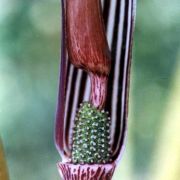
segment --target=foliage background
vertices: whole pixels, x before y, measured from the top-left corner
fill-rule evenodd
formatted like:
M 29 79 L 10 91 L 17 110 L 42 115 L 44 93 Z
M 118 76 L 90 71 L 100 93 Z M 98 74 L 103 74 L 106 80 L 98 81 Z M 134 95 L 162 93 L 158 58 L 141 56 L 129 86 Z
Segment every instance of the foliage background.
M 59 0 L 41 0 L 37 1 L 17 0 L 0 0 L 0 135 L 4 145 L 10 177 L 11 180 L 55 180 L 59 178 L 56 168 L 56 163 L 60 158 L 54 146 L 53 137 L 54 120 L 58 81 L 58 75 L 60 51 L 60 4 Z M 178 180 L 180 176 L 180 131 L 180 113 L 179 109 L 180 105 L 180 15 L 180 0 L 150 0 L 138 0 L 137 7 L 137 15 L 131 79 L 130 106 L 129 128 L 127 146 L 123 158 L 114 178 L 114 180 L 124 179 L 129 180 L 153 179 L 156 180 Z

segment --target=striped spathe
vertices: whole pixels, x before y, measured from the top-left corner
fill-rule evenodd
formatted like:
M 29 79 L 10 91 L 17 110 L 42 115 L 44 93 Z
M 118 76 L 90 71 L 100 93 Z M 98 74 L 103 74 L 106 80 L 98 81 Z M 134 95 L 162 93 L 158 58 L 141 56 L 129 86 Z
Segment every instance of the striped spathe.
M 111 144 L 113 158 L 115 161 L 119 160 L 123 148 L 127 125 L 128 103 L 129 76 L 131 59 L 132 40 L 132 36 L 134 24 L 135 10 L 135 0 L 102 0 L 103 15 L 107 38 L 111 54 L 111 71 L 109 77 L 106 103 L 105 110 L 108 111 L 112 121 L 111 132 Z M 57 108 L 56 123 L 55 136 L 56 146 L 64 161 L 68 160 L 71 156 L 72 142 L 72 132 L 74 124 L 74 120 L 80 103 L 89 99 L 90 93 L 90 81 L 87 73 L 73 66 L 68 59 L 69 58 L 66 50 L 65 37 L 65 30 L 63 27 L 62 36 L 61 63 L 60 68 L 60 73 L 59 94 Z M 64 27 L 64 18 L 61 25 Z M 65 6 L 64 0 L 61 6 Z

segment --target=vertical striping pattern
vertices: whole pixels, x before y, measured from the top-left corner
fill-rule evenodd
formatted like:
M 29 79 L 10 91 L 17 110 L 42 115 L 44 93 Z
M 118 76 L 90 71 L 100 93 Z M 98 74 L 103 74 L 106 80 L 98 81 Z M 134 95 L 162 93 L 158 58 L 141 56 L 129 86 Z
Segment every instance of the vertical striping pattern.
M 119 146 L 120 142 L 120 138 L 122 133 L 123 133 L 122 129 L 123 123 L 127 123 L 126 122 L 124 115 L 125 115 L 123 111 L 124 106 L 124 102 L 122 100 L 122 93 L 123 89 L 124 71 L 126 71 L 127 66 L 126 68 L 124 65 L 128 60 L 129 59 L 125 59 L 125 54 L 127 50 L 126 48 L 127 28 L 127 18 L 126 14 L 128 13 L 128 9 L 127 9 L 129 1 L 125 1 L 124 4 L 122 0 L 120 6 L 124 9 L 123 19 L 124 17 L 123 26 L 123 31 L 121 35 L 122 36 L 121 38 L 122 40 L 121 49 L 118 49 L 118 44 L 117 40 L 114 40 L 117 43 L 115 47 L 116 47 L 115 52 L 117 52 L 112 54 L 118 55 L 117 54 L 120 50 L 121 54 L 120 58 L 116 56 L 114 57 L 116 62 L 119 62 L 119 68 L 115 70 L 115 73 L 119 73 L 118 74 L 116 81 L 117 82 L 113 82 L 113 87 L 118 88 L 117 99 L 117 103 L 115 106 L 116 107 L 116 111 L 114 113 L 114 119 L 112 120 L 116 121 L 112 124 L 115 124 L 114 133 L 112 139 L 113 139 L 112 146 L 113 153 L 115 154 L 116 144 L 116 142 Z M 120 11 L 116 11 L 119 12 L 116 17 L 117 19 L 117 21 L 119 21 L 121 13 Z M 111 100 L 111 104 L 112 103 L 116 100 L 115 98 Z M 118 36 L 117 31 L 117 37 L 114 38 L 116 39 Z M 111 107 L 113 108 L 113 104 Z M 121 7 L 119 6 L 118 6 L 119 8 Z M 128 75 L 126 74 L 125 74 L 126 76 Z
M 111 180 L 115 167 L 115 165 L 114 164 L 110 164 L 102 165 L 101 164 L 97 165 L 79 165 L 67 164 L 59 163 L 58 166 L 59 171 L 64 180 Z
M 115 65 L 114 63 L 115 69 L 113 73 L 112 71 L 113 75 L 112 81 L 114 88 L 112 90 L 111 109 L 112 127 L 111 136 L 114 137 L 115 132 L 116 122 L 119 119 L 116 117 L 116 113 L 119 108 L 117 105 L 118 97 L 117 99 L 118 95 L 119 87 L 118 88 L 119 78 L 120 70 L 121 60 L 120 55 L 121 57 L 122 38 L 123 28 L 120 27 L 123 27 L 124 17 L 124 6 L 125 0 L 121 0 L 120 14 L 118 26 L 117 45 L 118 50 L 117 51 L 116 56 L 114 56 L 116 60 L 115 61 Z M 112 141 L 111 144 L 113 143 Z M 113 138 L 112 139 L 113 142 Z
M 105 108 L 110 114 L 112 121 L 111 134 L 111 138 L 113 157 L 114 160 L 119 159 L 119 155 L 124 143 L 124 137 L 126 132 L 127 110 L 128 85 L 129 81 L 129 74 L 131 54 L 132 40 L 132 36 L 134 17 L 135 0 L 102 0 L 103 16 L 106 29 L 107 36 L 109 47 L 111 51 L 111 58 L 112 62 L 108 85 L 108 92 L 106 104 Z M 86 72 L 76 68 L 67 61 L 68 56 L 66 54 L 65 42 L 63 39 L 62 46 L 62 54 L 60 80 L 60 84 L 59 91 L 61 95 L 59 95 L 57 110 L 56 127 L 56 144 L 57 148 L 61 155 L 66 160 L 71 157 L 72 129 L 75 117 L 75 113 L 78 109 L 80 103 L 88 98 L 90 94 L 90 82 Z M 64 38 L 64 30 L 65 32 L 64 28 L 62 33 Z M 62 0 L 62 5 L 64 5 L 64 0 Z M 64 25 L 64 19 L 63 21 L 63 27 Z
M 72 100 L 74 100 L 73 103 L 73 107 L 77 107 L 79 106 L 78 101 L 79 95 L 80 97 L 80 91 L 81 93 L 80 88 L 80 84 L 82 76 L 82 70 L 81 70 L 79 71 L 78 71 L 76 83 L 75 88 L 73 92 L 74 99 Z M 70 126 L 69 131 L 70 129 L 69 134 L 70 132 L 70 137 L 72 137 L 73 133 L 72 135 L 73 131 L 72 131 L 74 126 L 74 122 L 75 118 L 74 118 L 76 115 L 77 108 L 75 109 L 76 108 L 72 109 L 70 122 Z M 70 143 L 70 149 L 72 149 L 72 143 L 70 140 L 69 145 Z
M 56 117 L 55 128 L 55 143 L 56 147 L 62 158 L 64 161 L 66 158 L 66 153 L 64 150 L 64 139 L 63 141 L 64 135 L 64 121 L 65 107 L 66 85 L 65 87 L 66 81 L 66 77 L 68 76 L 67 71 L 67 64 L 66 57 L 67 59 L 66 52 L 65 35 L 64 22 L 65 24 L 64 11 L 64 1 L 62 0 L 62 25 L 61 23 L 62 28 L 61 39 L 62 37 L 61 52 L 61 61 L 60 66 L 59 89 L 57 107 Z
M 115 149 L 113 149 L 114 157 L 118 161 L 121 155 L 120 152 L 123 149 L 124 141 L 126 133 L 127 125 L 128 105 L 128 100 L 130 71 L 131 60 L 132 44 L 132 36 L 134 28 L 134 19 L 135 13 L 134 15 L 135 1 L 133 0 L 128 0 L 130 1 L 125 1 L 125 8 L 124 25 L 123 38 L 122 38 L 124 42 L 122 43 L 121 58 L 120 58 L 123 64 L 120 67 L 120 71 L 121 73 L 119 77 L 119 85 L 121 85 L 122 89 L 118 91 L 118 97 L 122 98 L 118 98 L 119 104 L 117 104 L 117 107 L 119 107 L 121 103 L 121 112 L 119 113 L 116 114 L 121 116 L 118 118 L 120 116 L 117 116 L 117 122 L 119 121 L 121 122 L 120 127 L 116 126 L 116 130 L 115 135 L 113 139 L 114 141 L 113 145 L 114 145 Z

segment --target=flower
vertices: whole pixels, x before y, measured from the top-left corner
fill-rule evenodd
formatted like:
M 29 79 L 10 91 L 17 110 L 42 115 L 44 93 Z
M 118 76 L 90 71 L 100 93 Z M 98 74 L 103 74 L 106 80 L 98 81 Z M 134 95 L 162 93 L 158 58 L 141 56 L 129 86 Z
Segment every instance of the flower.
M 78 0 L 74 1 L 66 0 L 62 1 L 63 9 L 62 14 L 63 18 L 62 45 L 62 53 L 60 75 L 60 79 L 59 94 L 57 110 L 55 136 L 56 146 L 62 158 L 62 163 L 58 163 L 58 168 L 64 179 L 70 180 L 75 177 L 81 179 L 82 174 L 87 180 L 91 179 L 91 174 L 94 173 L 94 177 L 98 177 L 98 173 L 102 172 L 102 179 L 111 179 L 116 165 L 119 161 L 124 145 L 127 123 L 128 101 L 128 94 L 131 54 L 133 29 L 135 0 L 120 1 L 116 0 L 116 4 L 115 9 L 110 9 L 112 1 L 104 1 L 104 17 L 98 0 Z M 110 17 L 112 12 L 114 15 L 113 20 L 114 24 L 112 25 Z M 105 35 L 105 29 L 107 29 L 107 37 Z M 107 39 L 110 46 L 107 45 Z

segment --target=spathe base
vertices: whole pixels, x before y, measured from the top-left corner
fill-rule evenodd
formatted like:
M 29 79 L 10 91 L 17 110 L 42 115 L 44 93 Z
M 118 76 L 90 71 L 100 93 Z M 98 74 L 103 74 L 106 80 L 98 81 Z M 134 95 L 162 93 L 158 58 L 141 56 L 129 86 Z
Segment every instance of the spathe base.
M 63 180 L 111 180 L 114 172 L 115 166 L 115 164 L 79 164 L 63 163 L 59 163 L 57 164 L 59 172 Z

